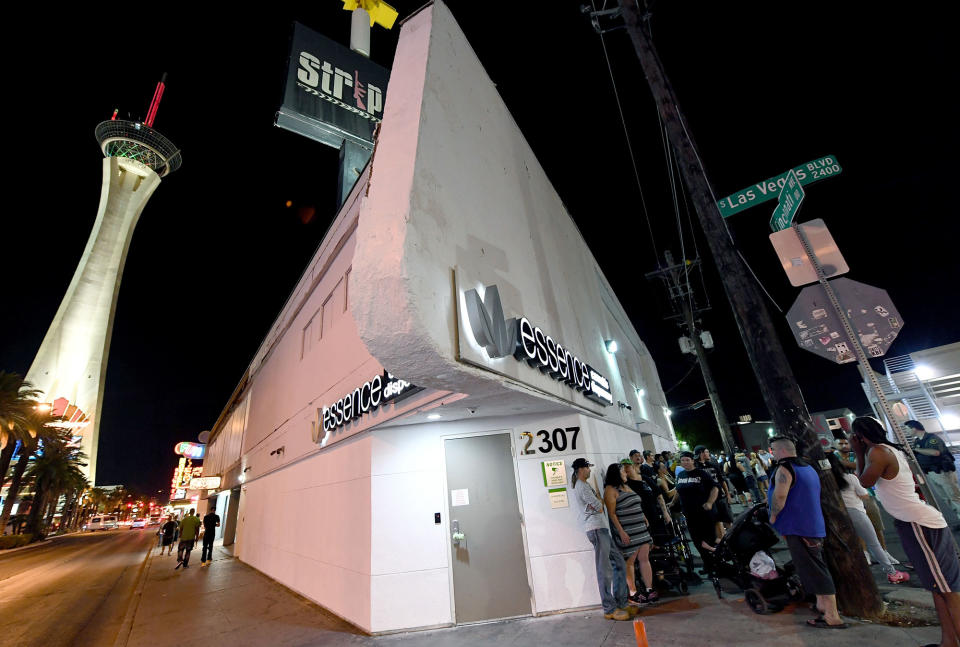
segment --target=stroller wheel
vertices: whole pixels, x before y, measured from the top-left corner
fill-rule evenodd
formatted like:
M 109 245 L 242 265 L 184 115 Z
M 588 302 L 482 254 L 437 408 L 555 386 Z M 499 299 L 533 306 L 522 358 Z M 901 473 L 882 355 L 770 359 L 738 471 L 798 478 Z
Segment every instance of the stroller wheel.
M 787 578 L 785 585 L 791 601 L 802 601 L 805 597 L 805 593 L 803 589 L 802 584 L 798 576 L 794 574 Z
M 681 595 L 689 595 L 689 586 L 685 580 L 681 579 L 678 584 L 678 590 Z
M 757 589 L 749 588 L 744 591 L 745 596 L 745 600 L 750 608 L 757 614 L 767 614 L 767 601 Z

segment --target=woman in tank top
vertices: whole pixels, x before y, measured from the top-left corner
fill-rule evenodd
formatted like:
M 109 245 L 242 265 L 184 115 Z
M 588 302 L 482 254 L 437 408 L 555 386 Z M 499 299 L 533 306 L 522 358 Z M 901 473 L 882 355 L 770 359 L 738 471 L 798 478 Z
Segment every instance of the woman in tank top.
M 623 467 L 619 462 L 609 465 L 605 477 L 604 500 L 610 520 L 612 536 L 615 544 L 623 554 L 626 564 L 626 573 L 631 601 L 638 604 L 649 602 L 657 597 L 652 589 L 653 581 L 652 568 L 649 561 L 649 551 L 652 541 L 640 496 L 627 486 Z M 639 565 L 645 590 L 641 593 L 636 586 L 635 565 Z

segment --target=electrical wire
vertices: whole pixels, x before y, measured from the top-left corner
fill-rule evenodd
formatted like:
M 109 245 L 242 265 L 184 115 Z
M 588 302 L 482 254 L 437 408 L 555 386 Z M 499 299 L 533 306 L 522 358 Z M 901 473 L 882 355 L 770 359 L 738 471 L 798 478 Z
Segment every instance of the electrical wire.
M 665 395 L 672 391 L 688 378 L 695 368 L 699 365 L 697 361 L 694 361 L 686 373 L 672 386 L 668 389 L 664 391 Z
M 599 34 L 603 51 L 622 124 L 624 136 L 641 200 L 641 205 L 653 248 L 656 261 L 659 267 L 659 253 L 651 222 L 647 208 L 634 153 L 627 128 L 618 90 L 613 73 L 612 67 L 606 46 L 604 36 L 601 30 Z M 597 11 L 595 0 L 591 0 L 591 5 L 594 11 Z
M 730 231 L 725 219 L 722 219 L 723 225 L 732 244 L 743 262 L 763 292 L 778 311 L 783 315 L 783 311 L 760 280 L 742 253 L 737 247 L 734 239 Z M 676 110 L 679 121 L 688 139 L 692 144 L 693 140 L 690 136 L 681 112 Z M 718 203 L 712 187 L 709 181 L 705 182 L 714 204 Z M 701 168 L 705 168 L 698 151 L 695 145 L 691 145 L 698 162 Z

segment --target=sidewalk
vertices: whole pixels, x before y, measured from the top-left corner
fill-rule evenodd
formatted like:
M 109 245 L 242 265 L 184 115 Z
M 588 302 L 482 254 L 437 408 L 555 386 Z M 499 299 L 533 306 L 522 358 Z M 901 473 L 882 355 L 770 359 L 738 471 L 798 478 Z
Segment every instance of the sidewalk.
M 636 646 L 632 623 L 604 620 L 599 609 L 503 622 L 373 637 L 362 634 L 359 630 L 237 560 L 227 550 L 217 546 L 213 565 L 200 568 L 198 551 L 194 551 L 191 568 L 174 570 L 176 556 L 158 556 L 155 548 L 144 569 L 142 592 L 132 601 L 127 623 L 115 645 L 141 647 L 170 644 L 182 647 L 325 646 L 390 646 L 398 644 L 420 647 L 506 645 L 519 646 L 549 644 L 553 647 Z M 719 601 L 710 584 L 693 588 L 691 596 L 668 598 L 658 606 L 644 609 L 639 617 L 644 620 L 652 647 L 685 647 L 702 642 L 707 635 L 723 645 L 803 647 L 819 644 L 841 647 L 872 645 L 913 647 L 939 641 L 939 627 L 899 628 L 858 623 L 843 631 L 806 628 L 803 623 L 812 616 L 807 609 L 790 607 L 777 614 L 758 616 L 748 609 L 740 594 L 727 594 Z

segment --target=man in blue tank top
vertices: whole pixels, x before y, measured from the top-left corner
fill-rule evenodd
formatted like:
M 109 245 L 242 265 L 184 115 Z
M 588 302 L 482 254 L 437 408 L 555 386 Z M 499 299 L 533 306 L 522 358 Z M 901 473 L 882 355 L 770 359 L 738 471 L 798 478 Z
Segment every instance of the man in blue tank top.
M 768 493 L 768 503 L 771 523 L 786 540 L 793 563 L 807 593 L 816 595 L 820 616 L 808 621 L 808 625 L 817 628 L 846 628 L 847 624 L 839 616 L 836 604 L 835 587 L 822 553 L 824 539 L 826 535 L 820 500 L 820 479 L 815 469 L 798 459 L 793 441 L 786 437 L 780 436 L 770 439 L 770 448 L 776 463 Z

